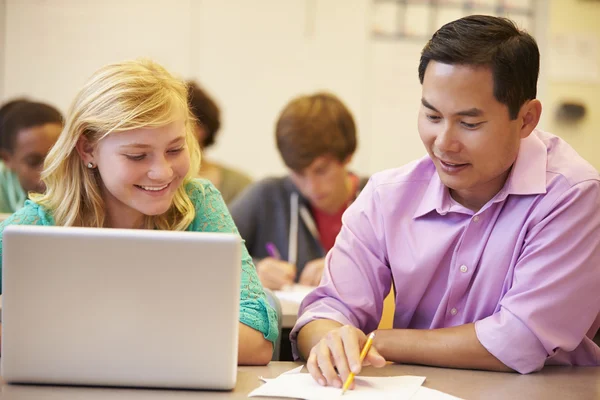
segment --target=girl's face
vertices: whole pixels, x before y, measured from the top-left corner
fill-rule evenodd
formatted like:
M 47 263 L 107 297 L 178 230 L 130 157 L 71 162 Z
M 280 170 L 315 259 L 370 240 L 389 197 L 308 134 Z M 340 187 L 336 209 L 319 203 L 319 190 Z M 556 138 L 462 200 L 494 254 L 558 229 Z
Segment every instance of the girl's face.
M 101 180 L 101 189 L 106 208 L 108 224 L 113 227 L 137 228 L 145 216 L 161 215 L 170 208 L 175 194 L 189 170 L 190 166 L 189 150 L 186 144 L 186 132 L 184 120 L 179 120 L 162 127 L 137 129 L 110 134 L 98 142 L 89 153 L 81 154 L 85 164 L 91 161 L 98 169 Z

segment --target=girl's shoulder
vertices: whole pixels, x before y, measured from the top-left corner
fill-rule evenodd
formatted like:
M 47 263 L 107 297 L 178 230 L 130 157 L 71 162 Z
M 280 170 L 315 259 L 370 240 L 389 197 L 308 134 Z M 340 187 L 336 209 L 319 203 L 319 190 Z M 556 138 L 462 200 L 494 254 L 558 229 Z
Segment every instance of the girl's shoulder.
M 46 208 L 31 200 L 26 200 L 24 206 L 7 218 L 0 226 L 2 228 L 8 225 L 40 225 L 53 226 L 55 223 L 52 215 Z
M 188 195 L 195 208 L 195 219 L 187 230 L 200 231 L 208 231 L 221 230 L 214 227 L 220 225 L 228 214 L 227 208 L 221 195 L 217 188 L 208 180 L 200 178 L 196 178 L 191 180 L 187 183 L 185 188 Z

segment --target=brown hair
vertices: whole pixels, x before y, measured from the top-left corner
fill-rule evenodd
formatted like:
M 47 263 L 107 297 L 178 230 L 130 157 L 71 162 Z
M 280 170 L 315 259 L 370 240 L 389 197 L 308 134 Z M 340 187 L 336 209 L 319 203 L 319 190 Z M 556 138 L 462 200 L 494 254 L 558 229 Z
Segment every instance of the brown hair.
M 311 95 L 298 97 L 290 101 L 282 111 L 276 125 L 276 140 L 278 149 L 287 167 L 295 171 L 300 171 L 307 167 L 318 157 L 325 155 L 331 155 L 341 162 L 354 153 L 357 145 L 356 128 L 353 116 L 345 105 L 334 95 L 327 93 L 318 93 Z
M 220 118 L 220 109 L 214 100 L 209 96 L 207 92 L 200 87 L 196 82 L 190 81 L 188 83 L 188 93 L 190 109 L 196 119 L 196 122 L 206 131 L 206 135 L 200 144 L 202 148 L 206 148 L 214 144 L 216 135 L 221 125 Z

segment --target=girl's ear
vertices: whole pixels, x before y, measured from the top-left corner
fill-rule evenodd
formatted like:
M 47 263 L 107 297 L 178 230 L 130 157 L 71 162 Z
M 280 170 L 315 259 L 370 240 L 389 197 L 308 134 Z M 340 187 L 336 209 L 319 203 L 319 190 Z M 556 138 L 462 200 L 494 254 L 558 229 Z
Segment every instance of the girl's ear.
M 78 152 L 80 157 L 85 165 L 89 165 L 91 162 L 91 165 L 96 165 L 94 154 L 94 147 L 86 137 L 82 135 L 79 139 L 76 145 L 77 152 Z

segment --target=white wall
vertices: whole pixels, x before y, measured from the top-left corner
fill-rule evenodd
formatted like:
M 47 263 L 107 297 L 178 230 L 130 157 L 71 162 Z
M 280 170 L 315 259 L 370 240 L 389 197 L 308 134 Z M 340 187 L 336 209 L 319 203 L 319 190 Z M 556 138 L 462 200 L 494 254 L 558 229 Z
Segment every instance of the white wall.
M 548 129 L 563 138 L 573 146 L 580 154 L 594 165 L 596 169 L 600 170 L 600 79 L 575 82 L 568 82 L 550 75 L 548 79 L 548 86 L 544 112 L 546 115 L 545 124 Z M 596 40 L 596 75 L 600 75 L 600 2 L 573 0 L 553 0 L 549 10 L 548 36 L 551 37 L 558 34 L 579 35 L 586 35 Z M 583 121 L 576 124 L 561 124 L 554 116 L 559 103 L 566 100 L 573 100 L 585 104 L 588 112 Z M 577 60 L 568 60 L 572 62 L 574 68 L 581 68 Z
M 424 154 L 416 129 L 416 119 L 420 96 L 417 67 L 424 41 L 375 41 L 369 36 L 373 15 L 372 0 L 106 0 L 0 0 L 6 2 L 4 35 L 4 50 L 0 41 L 0 58 L 4 51 L 4 62 L 0 68 L 1 100 L 24 94 L 53 103 L 65 111 L 80 86 L 93 71 L 107 62 L 144 56 L 152 57 L 174 72 L 186 78 L 195 78 L 213 94 L 223 110 L 223 127 L 211 157 L 246 170 L 256 178 L 285 171 L 274 144 L 274 124 L 281 108 L 292 96 L 327 89 L 340 96 L 355 114 L 359 132 L 359 149 L 351 166 L 363 174 L 403 164 Z M 538 36 L 546 31 L 543 22 L 535 26 Z M 535 0 L 511 0 L 526 3 Z
M 107 63 L 142 56 L 152 57 L 174 71 L 183 74 L 190 74 L 190 42 L 191 38 L 189 9 L 191 0 L 104 0 L 100 2 L 93 0 L 6 0 L 5 16 L 6 24 L 5 57 L 3 82 L 5 99 L 17 95 L 26 95 L 52 102 L 65 112 L 77 91 L 93 71 Z
M 215 149 L 211 151 L 211 156 L 242 167 L 246 166 L 256 177 L 284 172 L 283 165 L 274 146 L 274 126 L 278 114 L 289 99 L 300 94 L 321 90 L 329 90 L 340 96 L 354 112 L 363 144 L 368 139 L 365 135 L 365 77 L 367 6 L 367 0 L 353 1 L 354 7 L 348 7 L 348 0 L 261 0 L 250 3 L 244 0 L 203 0 L 194 10 L 194 76 L 215 94 L 224 111 L 224 126 Z M 366 167 L 365 151 L 357 153 L 355 165 L 362 170 Z

